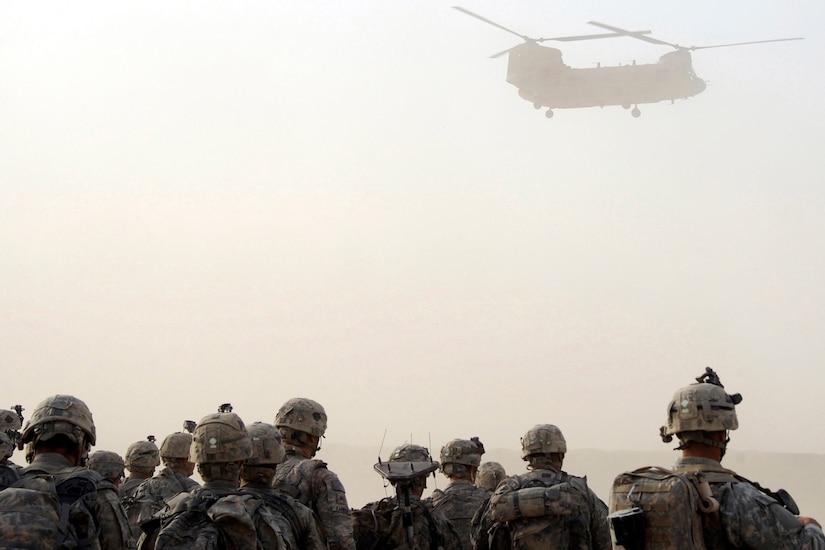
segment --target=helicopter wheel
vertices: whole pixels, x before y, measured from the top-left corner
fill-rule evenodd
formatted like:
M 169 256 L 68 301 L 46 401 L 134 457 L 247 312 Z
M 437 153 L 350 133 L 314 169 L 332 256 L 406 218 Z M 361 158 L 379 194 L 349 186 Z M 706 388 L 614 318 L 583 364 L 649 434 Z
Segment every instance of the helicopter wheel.
M 539 103 L 534 103 L 533 106 L 535 110 L 541 109 L 542 105 Z
M 631 108 L 631 105 L 629 104 L 622 104 L 622 108 L 626 110 Z
M 554 112 L 550 109 L 548 109 L 545 114 L 546 118 L 553 118 L 554 114 Z
M 631 112 L 631 113 L 634 118 L 638 118 L 641 114 L 641 111 L 636 107 L 635 106 Z

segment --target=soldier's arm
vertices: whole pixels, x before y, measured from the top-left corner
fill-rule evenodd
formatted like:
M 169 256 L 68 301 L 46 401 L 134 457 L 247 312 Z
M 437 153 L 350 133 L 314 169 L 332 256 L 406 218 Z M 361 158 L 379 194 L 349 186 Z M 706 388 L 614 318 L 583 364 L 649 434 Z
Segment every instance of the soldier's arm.
M 612 544 L 608 520 L 607 521 L 608 509 L 607 505 L 592 491 L 588 488 L 589 493 L 588 498 L 590 506 L 590 513 L 591 517 L 590 526 L 593 550 L 612 550 Z
M 355 550 L 355 544 L 353 536 L 352 521 L 344 487 L 337 475 L 325 468 L 317 468 L 314 473 L 313 485 L 316 487 L 315 494 L 314 508 L 324 528 L 330 550 Z
M 825 550 L 825 535 L 820 527 L 814 523 L 805 523 L 783 507 L 776 501 L 748 484 L 736 483 L 731 486 L 731 490 L 725 492 L 720 502 L 723 522 L 726 535 L 732 544 L 748 548 L 778 550 Z

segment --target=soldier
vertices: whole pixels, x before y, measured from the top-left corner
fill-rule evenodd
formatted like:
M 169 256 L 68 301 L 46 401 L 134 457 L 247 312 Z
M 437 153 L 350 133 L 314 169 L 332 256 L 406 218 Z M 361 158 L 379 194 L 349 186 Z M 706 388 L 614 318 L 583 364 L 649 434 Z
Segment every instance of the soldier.
M 194 473 L 195 463 L 189 460 L 190 446 L 192 442 L 192 434 L 179 432 L 168 435 L 161 444 L 160 453 L 164 468 L 155 476 L 145 480 L 139 487 L 136 492 L 132 503 L 127 504 L 126 509 L 130 521 L 140 525 L 148 521 L 165 508 L 171 499 L 182 493 L 188 493 L 198 488 L 199 484 L 189 477 Z
M 160 455 L 159 450 L 155 443 L 155 437 L 150 435 L 147 439 L 132 443 L 128 448 L 124 458 L 125 468 L 129 471 L 129 475 L 119 487 L 119 492 L 122 499 L 132 497 L 141 483 L 154 475 L 156 467 L 160 465 Z
M 294 398 L 287 401 L 276 414 L 274 425 L 282 432 L 285 445 L 286 457 L 276 470 L 273 487 L 280 492 L 290 495 L 313 510 L 319 518 L 326 534 L 330 550 L 355 550 L 350 512 L 344 487 L 336 474 L 329 470 L 324 462 L 313 458 L 320 449 L 320 441 L 327 429 L 327 416 L 320 403 L 304 398 Z
M 124 461 L 125 467 L 131 473 L 118 488 L 119 493 L 134 539 L 138 540 L 141 534 L 138 519 L 140 507 L 137 503 L 136 494 L 142 482 L 152 477 L 156 468 L 160 463 L 159 449 L 155 444 L 155 437 L 150 435 L 147 440 L 137 441 L 128 447 Z
M 504 468 L 500 463 L 492 461 L 484 462 L 479 466 L 475 481 L 476 485 L 490 491 L 494 491 L 500 482 L 503 481 L 506 476 L 506 472 Z
M 272 486 L 277 464 L 281 462 L 285 456 L 280 431 L 272 425 L 256 421 L 248 429 L 253 448 L 253 456 L 244 463 L 241 473 L 241 494 L 248 494 L 260 499 L 264 502 L 281 528 L 283 538 L 292 549 L 311 550 L 327 550 L 326 540 L 319 528 L 318 520 L 313 511 L 288 495 L 278 493 Z
M 476 486 L 474 483 L 484 448 L 478 437 L 474 437 L 469 440 L 454 439 L 442 447 L 440 455 L 441 460 L 440 471 L 450 480 L 448 485 L 443 491 L 438 489 L 433 492 L 432 499 L 433 508 L 443 513 L 457 531 L 465 548 L 471 548 L 470 530 L 472 518 L 476 512 L 490 496 L 490 491 Z
M 129 548 L 119 525 L 115 510 L 106 500 L 105 492 L 96 489 L 104 481 L 100 475 L 84 467 L 90 448 L 96 441 L 96 431 L 91 412 L 83 401 L 71 395 L 54 395 L 40 402 L 27 422 L 22 434 L 22 442 L 30 445 L 32 456 L 31 464 L 23 469 L 23 481 L 29 478 L 41 480 L 45 478 L 51 479 L 61 500 L 68 498 L 73 499 L 70 510 L 60 515 L 66 515 L 80 547 L 85 548 L 99 543 L 100 548 L 108 550 Z M 20 533 L 35 532 L 33 525 L 24 530 L 18 528 L 12 533 L 2 532 L 2 540 L 9 541 Z M 51 547 L 54 540 L 36 542 L 35 547 Z
M 528 462 L 529 473 L 512 476 L 501 482 L 490 499 L 488 508 L 483 511 L 473 534 L 475 547 L 481 549 L 505 546 L 518 550 L 574 548 L 578 549 L 611 550 L 610 533 L 606 519 L 607 507 L 587 485 L 586 479 L 570 475 L 562 470 L 566 450 L 566 442 L 560 428 L 549 424 L 539 424 L 528 430 L 522 439 L 522 459 Z
M 112 514 L 117 520 L 116 524 L 103 526 L 101 527 L 117 532 L 122 539 L 124 548 L 136 549 L 136 539 L 133 534 L 118 494 L 118 489 L 124 476 L 124 461 L 118 454 L 110 451 L 99 450 L 90 455 L 87 466 L 90 470 L 94 470 L 102 476 L 103 480 L 97 485 L 98 494 L 104 498 L 107 506 L 111 508 Z
M 741 402 L 741 394 L 728 394 L 714 371 L 708 367 L 695 383 L 677 390 L 668 407 L 667 424 L 659 429 L 663 442 L 671 442 L 674 435 L 678 438 L 681 454 L 672 470 L 645 468 L 617 476 L 611 497 L 611 510 L 619 510 L 629 499 L 634 509 L 650 516 L 646 533 L 629 532 L 625 546 L 630 549 L 632 545 L 656 537 L 657 542 L 648 542 L 647 548 L 698 548 L 719 549 L 737 548 L 783 550 L 822 550 L 825 546 L 825 536 L 818 522 L 811 518 L 798 516 L 798 510 L 789 495 L 783 491 L 773 493 L 720 466 L 729 441 L 729 431 L 739 428 L 735 406 Z M 690 480 L 686 496 L 672 505 L 662 499 L 661 487 L 656 487 L 654 494 L 644 489 L 650 482 L 660 485 L 673 473 L 680 474 Z M 638 483 L 633 495 L 620 491 L 624 481 L 632 477 Z M 611 518 L 615 532 L 622 524 L 621 514 L 613 513 Z M 686 510 L 672 517 L 666 512 L 676 509 L 678 504 L 684 504 Z M 693 545 L 685 543 L 697 529 L 699 542 Z M 658 504 L 653 510 L 647 505 L 651 498 Z M 692 520 L 692 526 L 677 527 Z M 635 515 L 625 511 L 625 518 Z
M 463 548 L 460 537 L 449 521 L 439 510 L 431 508 L 421 497 L 426 486 L 426 478 L 438 468 L 439 463 L 432 460 L 427 449 L 418 445 L 404 444 L 394 450 L 387 463 L 380 462 L 374 466 L 396 489 L 396 496 L 368 504 L 353 513 L 354 533 L 358 550 L 388 550 L 396 548 L 407 550 L 459 550 Z
M 237 414 L 230 412 L 219 412 L 204 417 L 193 431 L 192 456 L 197 463 L 198 472 L 204 481 L 203 487 L 176 500 L 173 509 L 165 515 L 154 546 L 155 550 L 210 548 L 221 550 L 249 549 L 286 550 L 285 544 L 280 535 L 280 528 L 265 505 L 255 496 L 238 494 L 241 470 L 246 460 L 252 457 L 252 443 L 244 424 Z

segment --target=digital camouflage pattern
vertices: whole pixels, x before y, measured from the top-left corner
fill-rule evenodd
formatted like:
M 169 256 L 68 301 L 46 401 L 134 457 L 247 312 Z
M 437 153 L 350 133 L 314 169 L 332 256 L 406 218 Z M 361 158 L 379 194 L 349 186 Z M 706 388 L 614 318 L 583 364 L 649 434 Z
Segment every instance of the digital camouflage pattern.
M 413 540 L 409 541 L 403 519 L 404 509 L 398 506 L 397 498 L 387 498 L 368 504 L 359 510 L 353 512 L 354 533 L 358 550 L 391 550 L 395 549 L 406 550 L 462 550 L 463 546 L 460 538 L 455 529 L 443 514 L 415 496 L 411 496 L 410 501 L 413 518 Z
M 708 478 L 713 496 L 719 503 L 719 513 L 708 517 L 704 528 L 706 545 L 709 550 L 723 550 L 737 548 L 747 548 L 771 550 L 825 550 L 825 536 L 820 528 L 811 524 L 806 526 L 795 516 L 776 501 L 747 482 L 714 481 L 709 473 Z M 676 471 L 687 469 L 694 470 L 704 468 L 709 470 L 720 469 L 722 465 L 715 460 L 704 458 L 679 458 L 674 467 Z
M 121 540 L 121 545 L 115 547 L 132 550 L 136 548 L 137 539 L 135 538 L 120 500 L 117 488 L 109 479 L 103 479 L 98 486 L 98 498 L 100 510 L 99 514 L 101 537 L 101 541 Z M 110 547 L 101 544 L 102 550 Z
M 329 470 L 323 461 L 305 458 L 295 447 L 287 446 L 286 460 L 277 466 L 273 486 L 278 491 L 293 497 L 316 513 L 325 531 L 330 550 L 355 550 L 350 512 L 344 487 L 337 475 Z
M 535 469 L 527 473 L 509 477 L 496 489 L 474 535 L 475 549 L 487 549 L 490 541 L 485 536 L 494 529 L 507 528 L 513 550 L 526 550 L 572 548 L 579 550 L 611 550 L 612 546 L 610 533 L 607 521 L 607 507 L 587 485 L 585 479 L 570 475 L 565 472 L 548 469 Z M 496 508 L 497 501 L 519 502 L 509 497 L 514 493 L 524 495 L 523 502 L 525 510 L 518 511 Z M 554 512 L 534 516 L 525 509 L 536 504 Z M 533 495 L 537 492 L 545 492 L 544 501 L 535 502 Z M 533 516 L 516 519 L 516 515 Z
M 470 534 L 472 518 L 478 510 L 491 495 L 490 491 L 476 486 L 467 480 L 453 480 L 443 491 L 436 488 L 431 497 L 432 507 L 442 513 L 450 522 L 458 534 L 464 547 L 468 549 L 472 547 Z
M 164 468 L 157 475 L 142 482 L 135 493 L 133 501 L 125 505 L 127 516 L 130 522 L 139 525 L 150 519 L 158 512 L 162 511 L 170 500 L 178 494 L 191 492 L 201 487 L 197 482 L 178 472 L 175 472 L 168 468 Z
M 273 489 L 243 487 L 240 494 L 247 494 L 259 499 L 266 505 L 273 517 L 274 522 L 280 527 L 281 534 L 288 547 L 294 550 L 327 550 L 327 543 L 319 522 L 312 510 L 288 495 L 280 494 Z

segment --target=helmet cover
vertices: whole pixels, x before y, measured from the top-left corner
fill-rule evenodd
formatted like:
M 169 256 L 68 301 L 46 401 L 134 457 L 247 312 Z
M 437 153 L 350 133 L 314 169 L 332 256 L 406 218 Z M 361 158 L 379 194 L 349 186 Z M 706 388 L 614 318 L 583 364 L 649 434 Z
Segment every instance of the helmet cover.
M 284 458 L 285 454 L 285 450 L 282 443 L 282 436 L 279 430 L 271 424 L 260 422 L 255 422 L 247 429 L 252 442 L 253 456 L 247 460 L 246 464 L 253 465 L 274 465 L 280 463 Z
M 324 435 L 327 428 L 327 416 L 323 407 L 316 401 L 306 398 L 293 398 L 284 403 L 276 414 L 274 425 L 279 428 L 285 427 L 297 431 L 320 437 Z
M 521 440 L 522 452 L 522 459 L 526 460 L 533 455 L 545 455 L 553 453 L 566 453 L 566 441 L 561 431 L 557 426 L 549 424 L 537 424 L 525 433 Z
M 90 455 L 87 464 L 88 468 L 97 472 L 106 479 L 115 479 L 123 476 L 125 467 L 123 459 L 116 452 L 102 450 L 98 450 Z
M 190 453 L 193 461 L 199 464 L 214 463 L 224 463 L 244 461 L 252 457 L 253 453 L 252 441 L 242 420 L 236 413 L 214 413 L 206 416 L 200 421 L 194 431 Z
M 160 453 L 158 448 L 153 441 L 146 440 L 142 440 L 131 444 L 128 448 L 124 459 L 125 467 L 129 470 L 150 470 L 156 467 L 160 464 Z
M 96 431 L 91 412 L 83 401 L 71 395 L 54 395 L 40 402 L 28 420 L 22 434 L 22 441 L 26 443 L 32 441 L 46 441 L 57 435 L 64 435 L 76 443 L 80 443 L 81 437 L 85 436 L 88 443 L 93 446 L 96 441 Z

